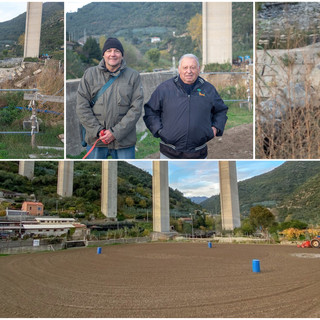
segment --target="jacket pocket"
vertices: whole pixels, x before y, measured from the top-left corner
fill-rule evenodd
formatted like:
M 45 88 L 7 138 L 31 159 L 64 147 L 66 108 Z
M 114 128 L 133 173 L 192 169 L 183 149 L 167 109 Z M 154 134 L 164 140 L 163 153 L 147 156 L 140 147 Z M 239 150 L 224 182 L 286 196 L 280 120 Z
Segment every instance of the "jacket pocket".
M 209 127 L 211 128 L 207 131 L 209 131 L 207 137 L 207 141 L 208 141 L 214 138 L 214 133 L 212 127 Z
M 160 138 L 163 142 L 167 144 L 172 144 L 173 146 L 175 142 L 172 141 L 172 139 L 168 139 L 165 134 L 165 132 L 163 132 L 163 128 L 160 133 L 158 132 Z
M 127 106 L 129 107 L 131 103 L 132 93 L 132 86 L 126 85 L 121 85 L 118 87 L 117 96 L 117 104 L 120 106 Z
M 126 115 L 130 108 L 129 104 L 128 106 L 126 106 L 120 105 L 118 108 L 118 116 L 122 118 L 122 117 Z

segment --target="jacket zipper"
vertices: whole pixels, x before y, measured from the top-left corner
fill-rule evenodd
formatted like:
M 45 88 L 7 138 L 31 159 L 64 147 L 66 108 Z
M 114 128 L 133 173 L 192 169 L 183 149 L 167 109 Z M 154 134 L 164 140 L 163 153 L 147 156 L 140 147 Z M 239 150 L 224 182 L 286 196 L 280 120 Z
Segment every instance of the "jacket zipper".
M 187 130 L 186 145 L 186 149 L 188 149 L 189 132 L 190 122 L 190 103 L 191 95 L 188 95 L 188 123 Z

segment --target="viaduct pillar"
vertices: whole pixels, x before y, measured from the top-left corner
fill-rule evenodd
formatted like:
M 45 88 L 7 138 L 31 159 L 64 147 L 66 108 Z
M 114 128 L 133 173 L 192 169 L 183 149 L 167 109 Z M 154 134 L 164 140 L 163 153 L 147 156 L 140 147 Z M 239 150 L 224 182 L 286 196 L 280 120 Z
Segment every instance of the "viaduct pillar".
M 102 173 L 101 196 L 101 211 L 107 218 L 116 219 L 117 217 L 117 161 L 102 161 Z
M 168 167 L 168 161 L 158 161 L 154 160 L 153 163 L 152 191 L 153 201 L 153 231 L 155 232 L 166 233 L 170 232 L 170 222 L 169 199 L 169 190 Z
M 30 181 L 34 176 L 34 171 L 35 161 L 19 161 L 19 175 L 20 175 L 27 177 Z
M 227 62 L 232 63 L 232 2 L 202 2 L 202 17 L 203 39 L 203 57 L 202 61 L 203 65 L 214 63 L 218 63 L 222 64 Z
M 74 162 L 72 161 L 59 161 L 58 170 L 57 194 L 63 197 L 71 197 L 73 193 L 73 180 Z
M 28 2 L 27 5 L 26 21 L 25 34 L 24 54 L 24 58 L 29 57 L 34 57 L 38 58 L 39 54 L 40 44 L 41 24 L 42 16 L 42 2 Z
M 227 230 L 232 230 L 237 227 L 241 227 L 240 218 L 240 212 L 239 201 L 237 180 L 236 165 L 236 161 L 219 161 L 220 192 L 221 213 L 222 223 L 222 229 Z

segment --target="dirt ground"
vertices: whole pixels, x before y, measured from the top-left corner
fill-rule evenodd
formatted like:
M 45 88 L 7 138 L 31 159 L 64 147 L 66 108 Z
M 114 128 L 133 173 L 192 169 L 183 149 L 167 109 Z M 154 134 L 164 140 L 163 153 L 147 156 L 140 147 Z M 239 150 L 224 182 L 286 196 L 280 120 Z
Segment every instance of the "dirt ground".
M 320 316 L 319 293 L 320 270 L 319 265 L 320 253 L 319 249 L 303 249 L 292 246 L 268 245 L 216 244 L 211 249 L 205 243 L 157 243 L 122 245 L 102 247 L 102 253 L 97 255 L 97 248 L 70 249 L 56 252 L 15 255 L 0 257 L 0 285 L 1 289 L 0 310 L 0 317 L 83 318 L 102 317 L 132 318 L 136 317 L 207 318 L 222 317 L 249 318 L 272 317 L 283 318 L 316 318 Z M 252 272 L 252 259 L 260 259 L 261 273 Z
M 222 137 L 215 138 L 208 143 L 208 159 L 253 159 L 253 124 L 244 124 L 230 129 L 225 131 Z M 145 158 L 152 159 L 159 159 L 159 152 L 151 155 Z

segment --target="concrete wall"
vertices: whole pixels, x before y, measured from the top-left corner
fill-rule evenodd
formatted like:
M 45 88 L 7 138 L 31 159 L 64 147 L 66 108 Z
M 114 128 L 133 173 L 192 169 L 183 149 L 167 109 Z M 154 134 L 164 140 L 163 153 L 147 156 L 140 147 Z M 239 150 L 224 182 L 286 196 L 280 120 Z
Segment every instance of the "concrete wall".
M 67 80 L 66 83 L 66 155 L 77 155 L 81 153 L 84 149 L 81 144 L 81 138 L 79 126 L 79 121 L 75 111 L 76 107 L 76 95 L 79 84 L 80 78 L 75 80 Z M 158 72 L 156 73 L 142 73 L 141 76 L 144 94 L 144 104 L 149 100 L 151 95 L 158 85 L 176 75 L 176 72 Z M 143 113 L 137 124 L 137 132 L 142 132 L 146 130 L 146 128 L 142 118 Z

